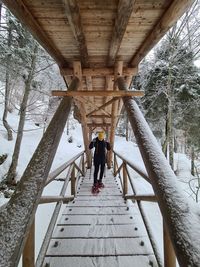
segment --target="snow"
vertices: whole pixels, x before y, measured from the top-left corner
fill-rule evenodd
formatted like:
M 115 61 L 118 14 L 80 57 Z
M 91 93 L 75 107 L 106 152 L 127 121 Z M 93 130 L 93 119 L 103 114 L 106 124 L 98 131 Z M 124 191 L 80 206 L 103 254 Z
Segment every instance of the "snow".
M 199 248 L 199 236 L 200 230 L 198 226 L 199 224 L 199 207 L 197 207 L 191 197 L 191 202 L 185 200 L 192 195 L 191 191 L 188 185 L 188 181 L 191 177 L 189 160 L 184 154 L 177 154 L 175 158 L 176 159 L 177 173 L 177 181 L 171 180 L 171 174 L 168 174 L 168 181 L 162 180 L 165 184 L 159 186 L 166 186 L 169 194 L 172 193 L 176 196 L 177 203 L 179 203 L 178 209 L 180 208 L 185 215 L 184 218 L 184 229 L 181 220 L 179 225 L 182 235 L 180 239 L 186 237 L 183 235 L 189 235 L 195 247 Z M 20 178 L 41 138 L 43 133 L 41 129 L 35 126 L 33 122 L 27 121 L 25 125 L 25 131 L 17 171 L 18 179 Z M 70 133 L 73 137 L 73 143 L 68 143 L 67 141 L 68 137 L 64 131 L 51 170 L 54 170 L 62 164 L 80 152 L 83 148 L 82 134 L 80 125 L 77 125 L 75 129 L 70 131 Z M 8 121 L 15 132 L 13 134 L 15 140 L 7 142 L 6 137 L 6 132 L 2 124 L 2 120 L 0 123 L 0 155 L 7 152 L 8 158 L 0 167 L 0 178 L 2 178 L 6 173 L 10 164 L 13 150 L 15 142 L 19 116 L 16 112 L 14 112 L 8 115 Z M 159 253 L 162 257 L 163 253 L 162 240 L 162 218 L 156 203 L 144 203 L 142 206 L 144 210 L 152 232 L 158 247 Z M 37 255 L 53 211 L 55 204 L 44 204 L 39 206 L 36 215 L 36 255 Z M 135 164 L 146 174 L 146 171 L 137 145 L 131 142 L 126 142 L 124 138 L 116 137 L 115 150 L 131 162 Z M 134 171 L 129 168 L 135 187 L 137 194 L 152 194 L 153 192 L 151 186 Z M 52 182 L 44 190 L 43 195 L 55 195 L 59 194 L 63 182 Z M 9 200 L 4 198 L 2 193 L 0 193 L 0 205 L 4 204 Z M 191 220 L 197 226 L 195 231 L 192 234 L 190 230 L 194 226 L 190 224 Z M 3 114 L 3 107 L 0 103 L 0 114 Z M 155 154 L 150 156 L 155 158 Z M 78 147 L 81 143 L 82 147 Z M 158 168 L 159 163 L 156 163 Z M 166 168 L 164 171 L 167 172 Z

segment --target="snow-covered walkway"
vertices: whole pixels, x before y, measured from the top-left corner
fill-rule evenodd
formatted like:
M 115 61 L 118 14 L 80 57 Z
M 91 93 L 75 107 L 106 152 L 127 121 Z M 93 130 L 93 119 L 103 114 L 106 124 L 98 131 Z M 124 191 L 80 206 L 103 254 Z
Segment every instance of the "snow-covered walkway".
M 56 226 L 47 251 L 44 266 L 57 267 L 61 266 L 86 267 L 98 266 L 101 267 L 107 266 L 111 267 L 118 266 L 134 267 L 157 266 L 154 254 L 138 208 L 136 204 L 129 201 L 124 201 L 120 184 L 119 178 L 114 178 L 112 173 L 109 169 L 104 180 L 105 186 L 97 196 L 91 195 L 92 177 L 90 180 L 90 171 L 88 170 L 85 177 L 82 178 L 78 187 L 77 197 L 67 205 L 60 218 Z

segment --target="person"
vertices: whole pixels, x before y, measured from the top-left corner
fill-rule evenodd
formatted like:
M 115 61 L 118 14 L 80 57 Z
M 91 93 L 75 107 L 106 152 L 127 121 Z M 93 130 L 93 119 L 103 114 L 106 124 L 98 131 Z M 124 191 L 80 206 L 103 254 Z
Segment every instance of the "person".
M 93 139 L 89 146 L 89 149 L 95 148 L 94 157 L 94 181 L 93 185 L 92 190 L 93 193 L 97 193 L 99 192 L 99 188 L 103 188 L 104 186 L 104 184 L 102 182 L 106 160 L 106 149 L 109 150 L 111 149 L 110 143 L 104 140 L 105 136 L 104 132 L 102 131 L 98 133 L 98 137 Z M 99 169 L 100 167 L 100 175 L 98 180 L 98 175 Z

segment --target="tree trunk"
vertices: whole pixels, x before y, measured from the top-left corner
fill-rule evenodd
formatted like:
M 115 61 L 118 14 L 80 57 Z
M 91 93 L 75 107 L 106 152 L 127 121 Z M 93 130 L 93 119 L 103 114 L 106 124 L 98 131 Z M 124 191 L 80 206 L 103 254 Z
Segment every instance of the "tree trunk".
M 194 162 L 195 158 L 194 146 L 192 146 L 191 151 L 191 173 L 194 177 L 195 175 L 195 166 Z
M 162 146 L 162 150 L 166 158 L 167 158 L 167 154 L 168 150 L 167 147 L 168 149 L 168 142 L 169 138 L 168 131 L 169 133 L 168 128 L 168 119 L 166 114 L 165 130 L 165 139 Z
M 31 89 L 31 83 L 33 79 L 34 72 L 36 64 L 36 60 L 38 49 L 38 45 L 35 45 L 34 52 L 32 58 L 30 70 L 28 77 L 25 83 L 25 87 L 24 94 L 20 109 L 20 118 L 18 128 L 17 136 L 13 154 L 12 158 L 12 162 L 8 172 L 7 179 L 7 183 L 10 184 L 16 183 L 16 179 L 15 181 L 16 175 L 16 170 L 18 162 L 20 150 L 21 143 L 23 135 L 23 131 L 25 122 L 26 110 L 28 99 Z
M 38 146 L 25 170 L 23 175 L 14 193 L 5 208 L 0 210 L 0 245 L 1 249 L 0 266 L 13 267 L 17 266 L 30 228 L 33 222 L 36 210 L 44 187 L 46 183 L 51 166 L 64 128 L 66 123 L 71 106 L 72 101 L 72 97 L 63 97 L 63 98 L 48 127 Z M 74 78 L 71 83 L 68 90 L 77 90 L 79 82 L 78 78 Z
M 10 92 L 10 61 L 11 55 L 8 53 L 6 61 L 6 73 L 5 90 L 5 94 L 4 107 L 3 120 L 3 124 L 7 131 L 7 133 L 8 141 L 9 141 L 13 140 L 12 131 L 10 126 L 7 121 L 8 107 L 8 103 Z M 8 48 L 10 48 L 12 39 L 12 26 L 9 22 L 8 24 L 8 37 L 7 42 Z M 1 1 L 0 4 L 1 6 Z
M 151 180 L 152 186 L 157 197 L 158 203 L 161 211 L 172 242 L 175 249 L 178 260 L 181 267 L 187 267 L 189 266 L 198 267 L 200 260 L 200 250 L 196 243 L 192 238 L 194 232 L 199 232 L 200 228 L 199 223 L 193 224 L 193 231 L 184 232 L 193 221 L 199 222 L 199 216 L 195 210 L 188 208 L 188 203 L 177 185 L 174 181 L 176 181 L 176 177 L 174 173 L 171 169 L 158 144 L 136 103 L 131 97 L 123 97 L 124 105 L 129 117 L 130 123 L 134 132 L 147 172 Z M 121 77 L 116 80 L 120 90 L 127 90 L 126 84 L 123 78 Z
M 169 66 L 168 83 L 168 123 L 169 139 L 168 138 L 169 144 L 169 162 L 172 169 L 173 171 L 174 167 L 174 156 L 173 135 L 173 101 L 173 94 L 171 80 L 171 66 Z
M 2 1 L 0 0 L 0 25 L 1 23 L 2 11 Z M 1 28 L 1 25 L 0 26 Z

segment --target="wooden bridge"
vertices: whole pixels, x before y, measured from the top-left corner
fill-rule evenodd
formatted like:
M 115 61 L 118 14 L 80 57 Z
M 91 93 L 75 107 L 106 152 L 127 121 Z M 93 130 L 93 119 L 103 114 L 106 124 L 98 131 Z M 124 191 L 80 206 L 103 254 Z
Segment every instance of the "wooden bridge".
M 17 265 L 24 249 L 24 267 L 35 267 L 33 238 L 35 213 L 39 203 L 57 202 L 55 211 L 48 229 L 36 266 L 41 267 L 43 263 L 47 266 L 58 266 L 65 266 L 67 260 L 75 266 L 103 266 L 107 264 L 115 266 L 153 266 L 160 265 L 155 248 L 149 234 L 141 238 L 139 230 L 135 237 L 134 224 L 139 224 L 141 211 L 139 201 L 157 201 L 164 221 L 164 267 L 175 267 L 176 263 L 174 251 L 181 267 L 199 267 L 200 253 L 199 244 L 195 242 L 193 232 L 188 230 L 189 223 L 195 233 L 200 233 L 200 222 L 192 225 L 193 221 L 199 222 L 199 216 L 189 208 L 188 204 L 184 197 L 179 191 L 175 183 L 176 178 L 135 101 L 134 97 L 142 96 L 143 92 L 131 89 L 132 77 L 137 74 L 138 64 L 170 28 L 191 5 L 193 0 L 103 0 L 99 1 L 93 0 L 80 1 L 76 0 L 13 0 L 2 0 L 19 20 L 25 24 L 37 40 L 56 61 L 66 84 L 66 90 L 52 92 L 52 96 L 64 96 L 40 143 L 26 169 L 15 192 L 9 202 L 0 212 L 0 223 L 1 227 L 0 236 L 0 266 L 13 267 Z M 132 168 L 152 185 L 155 195 L 151 196 L 137 196 L 133 186 L 131 196 L 127 196 L 127 177 L 131 178 L 126 167 L 132 163 L 121 158 L 122 163 L 117 166 L 115 154 L 113 161 L 113 150 L 108 156 L 108 168 L 113 167 L 114 175 L 122 173 L 123 197 L 138 201 L 138 211 L 135 203 L 131 204 L 128 211 L 124 210 L 121 216 L 109 215 L 112 209 L 105 208 L 102 216 L 100 208 L 96 209 L 89 207 L 96 202 L 84 200 L 83 192 L 87 187 L 88 171 L 78 194 L 75 186 L 78 182 L 75 169 L 84 176 L 86 162 L 87 168 L 91 168 L 91 155 L 88 147 L 93 131 L 104 129 L 113 148 L 114 146 L 115 131 L 123 105 L 127 113 L 147 171 L 147 174 L 132 164 Z M 85 148 L 86 160 L 82 157 L 80 166 L 75 162 L 77 158 L 73 159 L 49 175 L 51 165 L 73 102 L 75 114 L 74 115 L 82 125 L 83 137 Z M 71 167 L 64 183 L 61 195 L 57 197 L 41 197 L 44 187 L 70 165 Z M 102 190 L 101 202 L 108 206 L 112 204 L 114 213 L 127 208 L 128 202 L 124 203 L 122 196 L 118 195 L 116 199 L 105 199 Z M 71 202 L 60 220 L 54 232 L 54 228 L 62 203 L 71 201 L 76 194 L 75 203 Z M 78 219 L 86 224 L 77 232 L 85 242 L 78 240 L 71 229 L 77 227 L 76 223 Z M 84 239 L 84 228 L 90 229 L 87 223 L 95 226 L 93 231 L 88 230 L 91 234 L 90 238 Z M 95 218 L 86 214 L 82 217 L 81 212 L 83 203 Z M 71 196 L 67 197 L 65 193 L 69 179 L 71 183 Z M 116 182 L 110 172 L 108 181 Z M 105 233 L 99 230 L 102 224 L 106 227 Z M 61 232 L 63 237 L 67 236 L 69 243 L 60 237 Z M 108 192 L 109 183 L 103 192 Z M 114 210 L 116 202 L 119 208 Z M 98 243 L 95 239 L 93 235 L 97 235 Z M 116 225 L 115 230 L 109 225 Z M 126 228 L 131 228 L 127 235 Z M 126 242 L 131 244 L 123 247 Z M 115 197 L 111 195 L 105 198 Z M 123 239 L 120 233 L 124 233 Z M 93 197 L 88 195 L 87 199 Z
M 50 240 L 48 248 L 45 255 L 44 266 L 56 267 L 61 266 L 91 266 L 158 266 L 154 254 L 148 235 L 144 226 L 143 220 L 138 207 L 137 203 L 133 203 L 129 200 L 124 200 L 122 190 L 120 179 L 114 178 L 111 170 L 107 171 L 104 181 L 106 187 L 95 197 L 91 192 L 93 180 L 88 169 L 84 178 L 83 176 L 78 183 L 77 194 L 73 201 L 69 202 L 58 221 Z

